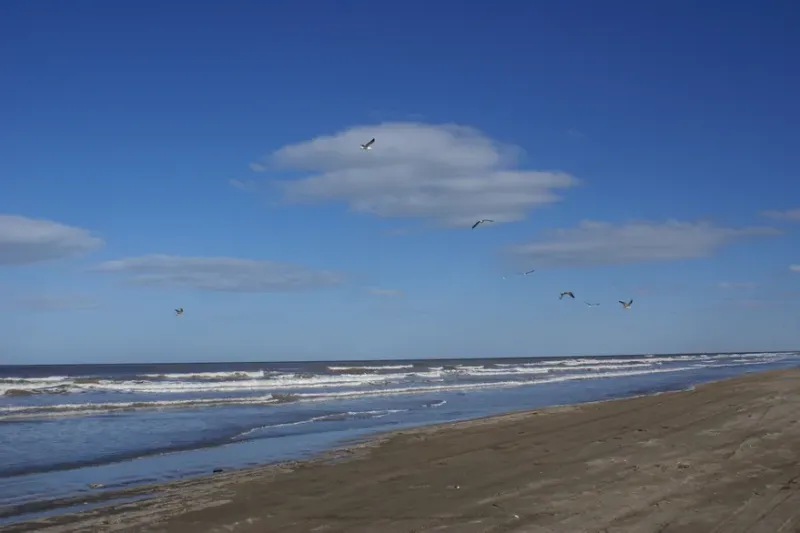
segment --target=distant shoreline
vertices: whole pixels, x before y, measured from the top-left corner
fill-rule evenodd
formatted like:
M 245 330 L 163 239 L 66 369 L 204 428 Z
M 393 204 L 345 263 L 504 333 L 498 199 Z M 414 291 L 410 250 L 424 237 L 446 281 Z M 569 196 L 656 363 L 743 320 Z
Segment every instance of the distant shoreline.
M 3 531 L 61 533 L 86 527 L 90 530 L 192 532 L 239 523 L 236 531 L 304 531 L 328 524 L 326 531 L 408 531 L 416 527 L 448 526 L 444 531 L 471 531 L 470 527 L 540 526 L 563 532 L 617 525 L 635 526 L 645 533 L 670 520 L 712 529 L 740 510 L 739 518 L 725 527 L 727 532 L 773 505 L 765 520 L 793 520 L 795 506 L 766 504 L 784 490 L 791 501 L 800 494 L 795 484 L 781 490 L 796 468 L 795 444 L 800 436 L 795 406 L 800 402 L 800 369 L 758 372 L 702 384 L 686 390 L 511 413 L 374 435 L 307 460 L 265 465 L 155 485 L 60 500 L 60 505 L 109 504 L 95 510 L 3 525 Z M 153 496 L 142 500 L 110 506 L 116 499 Z M 44 511 L 29 503 L 13 513 Z M 713 504 L 706 499 L 711 493 L 722 495 Z

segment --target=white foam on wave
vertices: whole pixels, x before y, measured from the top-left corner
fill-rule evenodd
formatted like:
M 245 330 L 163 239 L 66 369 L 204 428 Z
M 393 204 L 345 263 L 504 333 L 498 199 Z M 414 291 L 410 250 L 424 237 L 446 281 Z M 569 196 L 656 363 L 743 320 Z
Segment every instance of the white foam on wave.
M 89 381 L 84 378 L 64 378 L 45 381 L 37 379 L 30 379 L 13 383 L 0 385 L 0 396 L 9 390 L 23 390 L 33 392 L 70 392 L 101 391 L 139 393 L 173 393 L 250 391 L 295 388 L 311 388 L 335 386 L 343 387 L 367 384 L 380 384 L 388 380 L 399 380 L 405 378 L 406 373 L 378 375 L 367 374 L 315 375 L 281 374 L 271 376 L 265 379 L 251 379 L 216 381 L 178 380 L 124 380 L 100 379 Z
M 382 410 L 354 411 L 350 411 L 342 413 L 332 413 L 313 417 L 297 421 L 260 426 L 246 431 L 232 437 L 232 440 L 239 440 L 261 431 L 301 425 L 317 422 L 323 422 L 362 418 L 378 419 L 392 414 L 409 411 L 406 409 L 384 409 Z
M 296 393 L 299 400 L 316 401 L 331 399 L 354 398 L 360 398 L 374 396 L 389 396 L 437 392 L 453 392 L 457 391 L 529 386 L 577 380 L 598 379 L 684 371 L 694 370 L 689 367 L 620 372 L 575 374 L 527 381 L 514 380 L 490 382 L 444 384 L 433 387 L 426 386 L 363 390 L 335 391 L 320 393 Z
M 656 357 L 631 359 L 623 358 L 578 358 L 562 360 L 554 363 L 557 365 L 568 367 L 590 365 L 601 366 L 620 365 L 631 364 L 650 365 L 684 361 L 698 358 L 695 356 L 668 356 L 666 357 Z M 533 363 L 527 363 L 527 365 L 539 365 L 543 363 L 535 362 Z
M 140 377 L 153 378 L 158 378 L 170 380 L 239 380 L 264 378 L 268 376 L 269 372 L 262 370 L 257 371 L 232 371 L 210 372 L 176 373 L 152 374 L 141 374 Z
M 352 365 L 350 366 L 328 366 L 327 368 L 332 371 L 361 370 L 373 371 L 388 370 L 395 370 L 410 369 L 414 368 L 414 365 L 388 365 L 372 366 Z
M 714 362 L 695 357 L 691 364 L 681 366 L 663 367 L 644 365 L 625 365 L 619 363 L 627 360 L 619 359 L 615 364 L 597 365 L 575 365 L 532 368 L 527 364 L 512 368 L 501 374 L 512 378 L 521 374 L 528 376 L 524 379 L 509 379 L 493 381 L 459 381 L 458 375 L 453 379 L 444 379 L 447 373 L 434 371 L 416 374 L 400 373 L 393 375 L 401 379 L 413 375 L 417 381 L 382 382 L 383 386 L 364 387 L 373 376 L 355 375 L 343 391 L 331 384 L 345 385 L 340 379 L 344 376 L 317 376 L 301 380 L 303 385 L 298 387 L 298 381 L 284 381 L 282 388 L 280 380 L 262 380 L 258 383 L 270 384 L 271 388 L 294 389 L 282 396 L 278 393 L 252 397 L 242 397 L 94 403 L 72 403 L 48 405 L 0 407 L 0 420 L 41 417 L 89 415 L 105 411 L 111 412 L 129 409 L 151 409 L 205 407 L 232 405 L 260 404 L 269 405 L 288 401 L 315 402 L 331 400 L 477 390 L 496 388 L 531 386 L 579 380 L 612 378 L 697 370 L 704 368 L 711 368 L 760 365 L 788 356 L 797 356 L 796 352 L 781 354 L 754 354 L 750 358 L 742 359 L 742 354 L 731 354 L 726 360 L 715 358 Z M 494 370 L 481 367 L 471 367 L 470 372 L 464 372 L 467 376 L 483 375 Z M 313 392 L 314 386 L 308 387 L 309 381 L 327 389 L 319 392 Z M 183 386 L 203 386 L 197 383 L 184 383 Z M 597 362 L 593 359 L 585 359 L 581 362 Z M 123 388 L 129 384 L 116 384 Z M 158 386 L 170 386 L 167 382 Z M 177 388 L 183 392 L 187 388 Z M 426 376 L 431 379 L 419 379 Z M 313 382 L 317 378 L 323 381 Z
M 44 393 L 61 394 L 92 392 L 143 394 L 243 393 L 295 390 L 371 388 L 395 386 L 410 382 L 438 382 L 464 378 L 479 379 L 484 378 L 502 381 L 504 377 L 526 379 L 536 375 L 584 372 L 600 373 L 640 370 L 651 372 L 666 364 L 688 363 L 692 367 L 701 364 L 745 363 L 753 361 L 762 364 L 798 354 L 791 352 L 773 354 L 769 353 L 623 358 L 585 358 L 479 365 L 463 364 L 445 367 L 433 367 L 415 372 L 404 372 L 415 369 L 413 365 L 386 365 L 379 367 L 360 367 L 390 369 L 394 372 L 382 374 L 341 373 L 337 374 L 285 373 L 264 370 L 244 372 L 239 371 L 161 374 L 149 374 L 153 379 L 133 379 L 117 380 L 110 378 L 53 376 L 32 378 L 10 377 L 0 379 L 0 397 L 11 391 L 36 394 Z M 335 369 L 358 369 L 344 366 Z
M 264 405 L 281 403 L 281 399 L 270 394 L 258 397 L 173 400 L 129 402 L 83 403 L 78 403 L 31 406 L 16 406 L 0 407 L 0 420 L 10 420 L 22 418 L 41 417 L 94 415 L 99 413 L 129 410 L 190 407 L 206 407 L 232 405 Z
M 23 377 L 8 377 L 0 378 L 0 383 L 20 383 L 35 382 L 48 383 L 61 381 L 66 380 L 71 378 L 64 376 L 48 376 L 46 377 L 27 378 Z
M 248 392 L 274 390 L 327 388 L 343 388 L 369 386 L 383 386 L 410 380 L 438 380 L 458 374 L 479 377 L 543 374 L 556 371 L 599 370 L 617 368 L 638 367 L 643 365 L 639 363 L 631 365 L 591 365 L 564 367 L 556 365 L 534 367 L 523 365 L 501 369 L 463 365 L 451 370 L 440 369 L 410 373 L 398 372 L 387 374 L 348 374 L 328 375 L 279 374 L 263 379 L 247 379 L 218 381 L 176 380 L 122 380 L 100 379 L 88 381 L 84 378 L 41 381 L 34 379 L 24 383 L 0 385 L 0 396 L 8 390 L 21 390 L 44 393 L 49 392 L 67 393 L 92 392 L 108 392 L 153 394 L 216 392 Z
M 86 403 L 76 403 L 41 406 L 18 406 L 0 407 L 0 420 L 6 420 L 23 418 L 89 415 L 124 410 L 132 410 L 224 406 L 228 405 L 273 404 L 281 401 L 277 398 L 269 394 L 261 397 L 245 397 L 128 402 Z M 294 393 L 290 395 L 292 400 L 299 401 L 316 402 L 337 399 L 358 398 L 475 390 L 493 388 L 516 387 L 583 379 L 618 377 L 685 370 L 691 370 L 690 366 L 673 369 L 659 369 L 648 371 L 639 371 L 575 374 L 543 379 L 523 381 L 515 380 L 492 382 L 464 383 L 443 383 L 394 388 L 339 391 L 331 391 L 316 393 Z

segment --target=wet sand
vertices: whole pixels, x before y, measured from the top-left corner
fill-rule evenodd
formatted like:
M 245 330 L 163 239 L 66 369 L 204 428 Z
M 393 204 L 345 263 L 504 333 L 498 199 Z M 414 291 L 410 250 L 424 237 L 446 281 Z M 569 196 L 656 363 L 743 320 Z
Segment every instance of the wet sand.
M 190 533 L 213 532 L 388 532 L 537 532 L 631 532 L 774 533 L 800 531 L 800 369 L 755 374 L 700 386 L 694 390 L 513 414 L 397 432 L 314 460 L 226 473 L 153 487 L 115 493 L 119 498 L 151 493 L 151 498 L 121 505 L 7 526 L 2 531 L 35 531 L 43 533 L 129 531 Z

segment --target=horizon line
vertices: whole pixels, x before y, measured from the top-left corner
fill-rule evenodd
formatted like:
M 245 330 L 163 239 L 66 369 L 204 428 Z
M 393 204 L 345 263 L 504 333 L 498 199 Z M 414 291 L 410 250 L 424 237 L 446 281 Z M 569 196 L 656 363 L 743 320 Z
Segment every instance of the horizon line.
M 0 364 L 0 368 L 7 367 L 74 366 L 121 366 L 144 365 L 207 365 L 230 364 L 272 364 L 295 363 L 334 363 L 385 362 L 443 361 L 454 360 L 503 360 L 526 359 L 561 359 L 584 358 L 623 357 L 645 357 L 650 356 L 657 357 L 681 355 L 717 355 L 750 354 L 763 353 L 767 354 L 786 353 L 798 353 L 800 349 L 792 350 L 742 351 L 716 352 L 704 351 L 696 352 L 656 353 L 599 354 L 556 356 L 524 356 L 502 357 L 443 357 L 390 359 L 338 359 L 316 360 L 309 359 L 287 360 L 257 361 L 196 361 L 174 362 L 128 362 L 106 363 L 36 363 L 20 364 L 16 363 Z

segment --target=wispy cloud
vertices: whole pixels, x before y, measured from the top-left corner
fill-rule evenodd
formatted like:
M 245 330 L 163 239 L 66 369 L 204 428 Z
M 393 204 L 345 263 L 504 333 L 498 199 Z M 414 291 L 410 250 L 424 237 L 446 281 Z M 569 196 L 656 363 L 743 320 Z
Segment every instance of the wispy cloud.
M 270 292 L 303 290 L 327 287 L 343 283 L 344 276 L 336 272 L 321 270 L 316 270 L 293 264 L 270 261 L 263 261 L 224 257 L 187 257 L 164 255 L 149 255 L 105 262 L 95 267 L 94 271 L 121 274 L 126 283 L 158 287 L 187 288 L 210 291 L 245 292 Z
M 473 128 L 453 125 L 433 125 L 410 122 L 355 127 L 331 136 L 318 137 L 302 143 L 284 146 L 264 159 L 263 166 L 307 172 L 303 178 L 279 182 L 286 202 L 346 202 L 353 211 L 384 217 L 406 217 L 424 219 L 451 226 L 472 224 L 477 218 L 488 218 L 501 222 L 521 220 L 534 208 L 559 201 L 558 190 L 575 186 L 579 181 L 565 172 L 523 170 L 516 168 L 519 148 L 494 141 Z M 358 146 L 374 137 L 376 141 L 371 151 L 363 151 Z
M 403 296 L 403 291 L 396 289 L 392 289 L 373 287 L 369 287 L 371 288 L 367 288 L 367 292 L 371 295 L 376 297 L 391 298 L 395 298 Z
M 777 229 L 761 227 L 733 228 L 715 226 L 704 222 L 634 222 L 617 225 L 605 222 L 583 221 L 577 227 L 552 231 L 547 237 L 528 243 L 513 246 L 507 250 L 512 257 L 523 260 L 525 264 L 542 267 L 562 267 L 608 265 L 656 261 L 667 261 L 710 256 L 721 247 L 743 238 L 778 234 Z
M 757 288 L 758 284 L 751 282 L 734 282 L 722 281 L 717 284 L 717 287 L 724 290 L 751 290 Z
M 789 270 L 795 272 L 800 272 L 800 264 L 795 264 L 797 265 L 790 265 Z
M 247 180 L 245 181 L 237 179 L 230 179 L 229 182 L 230 185 L 238 189 L 245 191 L 250 192 L 254 191 L 258 189 L 258 184 L 251 180 Z
M 104 241 L 97 237 L 92 236 L 88 230 L 63 224 L 49 220 L 28 218 L 23 216 L 11 215 L 0 215 L 0 265 L 21 265 L 74 256 L 86 253 L 104 245 Z
M 41 311 L 87 310 L 95 309 L 100 306 L 93 298 L 87 295 L 79 294 L 32 294 L 13 298 L 11 302 L 14 307 L 26 310 Z
M 249 164 L 249 167 L 252 171 L 257 172 L 262 172 L 267 170 L 267 167 L 263 164 L 257 162 L 253 162 Z
M 763 216 L 777 220 L 792 221 L 800 221 L 800 208 L 794 208 L 796 209 L 782 210 L 784 211 L 776 210 L 770 210 L 762 212 Z

